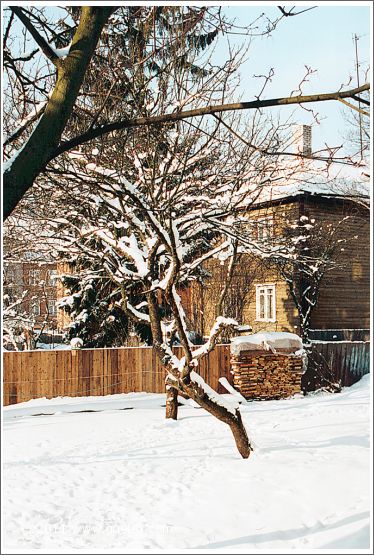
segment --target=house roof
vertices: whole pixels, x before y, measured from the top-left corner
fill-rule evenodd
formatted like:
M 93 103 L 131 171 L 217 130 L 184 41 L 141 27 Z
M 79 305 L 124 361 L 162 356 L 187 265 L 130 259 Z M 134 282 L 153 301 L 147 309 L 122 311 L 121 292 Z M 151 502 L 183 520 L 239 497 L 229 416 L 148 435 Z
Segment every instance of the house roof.
M 343 198 L 368 204 L 370 200 L 370 177 L 366 166 L 359 167 L 355 166 L 331 167 L 327 172 L 314 163 L 306 168 L 304 172 L 298 172 L 291 178 L 280 179 L 268 185 L 265 184 L 257 198 L 255 204 L 269 203 L 301 195 L 314 195 L 320 197 L 339 198 Z

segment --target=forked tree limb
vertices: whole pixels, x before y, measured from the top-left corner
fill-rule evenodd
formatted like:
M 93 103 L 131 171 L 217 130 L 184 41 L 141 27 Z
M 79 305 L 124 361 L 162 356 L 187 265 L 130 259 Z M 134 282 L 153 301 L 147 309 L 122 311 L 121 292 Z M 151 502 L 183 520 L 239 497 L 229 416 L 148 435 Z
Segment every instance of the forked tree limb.
M 358 107 L 357 107 L 343 99 L 339 99 L 340 102 L 352 109 L 368 117 L 370 116 L 370 113 Z

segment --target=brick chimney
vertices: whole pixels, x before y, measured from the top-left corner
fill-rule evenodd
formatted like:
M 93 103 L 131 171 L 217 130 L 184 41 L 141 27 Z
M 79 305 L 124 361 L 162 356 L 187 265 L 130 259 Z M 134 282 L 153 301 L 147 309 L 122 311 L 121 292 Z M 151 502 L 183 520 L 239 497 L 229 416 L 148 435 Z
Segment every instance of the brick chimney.
M 296 126 L 295 125 L 294 140 L 293 142 L 296 153 L 301 154 L 305 156 L 310 156 L 312 153 L 312 133 L 311 126 L 301 124 Z

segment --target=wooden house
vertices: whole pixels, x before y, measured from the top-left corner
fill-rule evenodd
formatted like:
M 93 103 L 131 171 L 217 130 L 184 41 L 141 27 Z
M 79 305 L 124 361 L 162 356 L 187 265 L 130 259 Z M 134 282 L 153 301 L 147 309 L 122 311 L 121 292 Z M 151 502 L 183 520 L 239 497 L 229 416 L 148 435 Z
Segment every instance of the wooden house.
M 247 215 L 257 244 L 263 242 L 266 250 L 283 242 L 291 246 L 294 242 L 296 255 L 309 261 L 312 271 L 305 272 L 302 266 L 288 264 L 281 260 L 249 254 L 240 255 L 235 266 L 225 303 L 225 315 L 233 318 L 254 332 L 265 331 L 290 331 L 305 337 L 312 330 L 362 330 L 356 333 L 355 339 L 361 339 L 363 330 L 368 331 L 370 318 L 370 220 L 368 202 L 369 198 L 366 185 L 355 190 L 332 190 L 328 187 L 304 186 L 284 188 L 253 206 Z M 212 260 L 207 267 L 211 277 L 202 285 L 195 284 L 183 293 L 184 303 L 193 328 L 198 330 L 201 335 L 207 335 L 215 319 L 218 301 L 227 273 L 227 264 Z M 310 298 L 315 260 L 319 262 L 324 272 L 313 298 Z M 307 322 L 304 317 L 309 304 L 315 302 Z

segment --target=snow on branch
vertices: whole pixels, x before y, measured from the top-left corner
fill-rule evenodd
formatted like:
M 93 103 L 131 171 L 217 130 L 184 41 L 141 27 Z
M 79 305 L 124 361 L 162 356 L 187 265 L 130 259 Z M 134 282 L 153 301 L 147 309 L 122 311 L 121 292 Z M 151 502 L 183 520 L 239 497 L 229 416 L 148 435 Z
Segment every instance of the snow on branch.
M 190 374 L 191 381 L 199 386 L 208 397 L 212 401 L 218 405 L 224 408 L 229 412 L 235 416 L 239 408 L 239 404 L 236 400 L 230 399 L 225 398 L 210 387 L 199 374 L 192 370 Z
M 16 124 L 16 128 L 7 136 L 4 139 L 3 146 L 5 147 L 16 140 L 26 129 L 42 115 L 44 111 L 48 101 L 42 101 L 34 104 L 34 110 L 29 113 L 26 117 L 22 119 Z
M 218 336 L 223 330 L 234 327 L 238 325 L 237 321 L 231 318 L 226 318 L 222 316 L 218 316 L 210 332 L 209 338 L 207 342 L 203 345 L 197 349 L 193 351 L 193 358 L 198 359 L 207 354 L 214 348 Z
M 192 262 L 186 266 L 185 272 L 186 276 L 193 272 L 196 268 L 200 267 L 203 263 L 205 261 L 215 257 L 215 256 L 223 251 L 227 250 L 231 245 L 231 241 L 227 240 L 228 241 L 223 241 L 220 245 L 212 249 L 203 255 L 197 258 Z
M 55 48 L 51 46 L 51 48 L 57 58 L 62 59 L 68 56 L 69 54 L 72 43 L 72 41 L 65 47 L 59 48 Z
M 237 399 L 238 399 L 238 402 L 246 404 L 248 402 L 247 401 L 244 396 L 229 383 L 226 377 L 220 377 L 218 380 L 221 385 L 232 395 Z
M 124 177 L 119 175 L 117 171 L 113 169 L 103 167 L 93 163 L 90 163 L 85 165 L 87 170 L 108 178 L 111 180 L 111 184 L 114 189 L 115 184 L 117 184 L 116 190 L 119 197 L 123 193 L 127 194 L 138 208 L 142 211 L 156 232 L 163 240 L 168 245 L 172 244 L 168 233 L 161 224 L 158 218 L 155 216 L 154 211 L 140 190 L 135 185 L 131 183 Z M 110 202 L 109 196 L 104 200 L 109 204 Z M 118 199 L 113 199 L 118 202 Z
M 110 247 L 119 251 L 119 253 L 129 258 L 136 265 L 138 277 L 143 278 L 148 275 L 147 257 L 148 255 L 147 249 L 143 250 L 139 247 L 138 242 L 134 234 L 132 234 L 128 237 L 121 237 L 120 239 L 116 239 L 110 234 L 108 230 L 105 231 L 101 230 L 96 230 L 94 234 Z M 120 269 L 123 274 L 136 276 L 136 273 L 127 268 L 122 264 Z
M 15 13 L 20 20 L 31 35 L 45 56 L 57 67 L 59 66 L 59 57 L 54 49 L 48 42 L 39 32 L 27 16 L 21 7 L 13 6 L 10 9 Z
M 3 163 L 3 175 L 4 177 L 6 172 L 10 172 L 12 169 L 13 164 L 14 164 L 21 153 L 26 147 L 30 138 L 33 134 L 35 132 L 35 128 L 29 137 L 28 141 L 25 141 L 23 145 L 17 150 L 14 151 L 10 158 Z M 37 119 L 37 122 L 39 122 L 42 116 L 42 112 Z
M 148 315 L 142 312 L 141 312 L 135 308 L 127 301 L 126 307 L 125 307 L 130 314 L 136 319 L 140 321 L 149 323 L 150 319 Z
M 187 357 L 183 356 L 179 359 L 173 352 L 171 348 L 168 344 L 164 342 L 160 346 L 160 350 L 164 353 L 163 362 L 164 364 L 169 366 L 173 377 L 178 379 L 181 376 L 186 363 L 186 358 Z
M 173 283 L 172 290 L 172 295 L 173 299 L 178 311 L 179 321 L 182 327 L 182 331 L 187 341 L 188 346 L 191 348 L 192 344 L 189 338 L 188 330 L 187 329 L 186 316 L 181 300 L 181 298 L 177 292 L 175 285 Z

